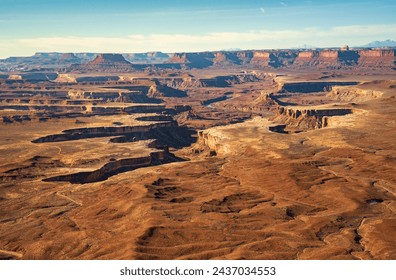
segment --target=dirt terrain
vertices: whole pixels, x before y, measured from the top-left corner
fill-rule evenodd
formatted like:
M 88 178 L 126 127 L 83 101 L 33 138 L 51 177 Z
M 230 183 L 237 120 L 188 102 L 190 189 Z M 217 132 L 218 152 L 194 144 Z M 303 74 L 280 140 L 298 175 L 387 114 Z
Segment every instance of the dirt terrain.
M 11 67 L 12 59 L 4 62 L 10 70 L 0 74 L 0 259 L 396 259 L 396 175 L 396 76 L 393 50 L 325 51 L 258 51 L 174 54 L 170 57 L 158 54 L 127 56 L 104 54 L 90 59 L 74 54 L 41 55 L 50 70 L 20 71 Z M 20 61 L 32 68 L 41 61 L 36 57 Z M 135 64 L 131 58 L 141 61 L 161 61 L 155 65 Z

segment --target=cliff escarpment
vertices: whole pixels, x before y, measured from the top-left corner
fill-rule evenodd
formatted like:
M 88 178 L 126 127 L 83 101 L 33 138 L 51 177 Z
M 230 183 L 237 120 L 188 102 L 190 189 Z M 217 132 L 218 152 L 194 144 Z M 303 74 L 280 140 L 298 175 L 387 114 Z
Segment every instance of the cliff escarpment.
M 382 97 L 384 93 L 378 90 L 368 89 L 364 89 L 356 87 L 337 86 L 332 88 L 332 90 L 326 95 L 334 99 L 340 101 L 349 101 L 362 102 Z
M 359 58 L 359 51 L 352 51 L 346 50 L 342 51 L 334 50 L 324 50 L 322 51 L 305 51 L 299 52 L 296 59 L 293 64 L 294 66 L 305 67 L 309 66 L 322 67 L 328 67 L 332 68 L 333 67 L 357 65 Z
M 231 152 L 232 152 L 232 148 L 228 145 L 224 138 L 221 134 L 218 135 L 212 131 L 208 130 L 201 130 L 203 131 L 198 131 L 198 144 L 200 144 L 208 148 L 213 151 L 217 154 L 227 154 Z
M 215 53 L 209 52 L 201 52 L 199 53 L 177 53 L 173 55 L 173 56 L 167 63 L 181 64 L 188 67 L 195 68 L 206 68 L 211 66 L 214 65 L 214 61 L 216 57 Z
M 172 127 L 177 126 L 177 122 L 171 121 L 170 122 L 156 123 L 145 126 L 131 126 L 109 127 L 102 127 L 80 128 L 64 130 L 62 134 L 58 134 L 50 135 L 38 138 L 32 141 L 34 143 L 59 142 L 62 141 L 69 141 L 81 139 L 116 136 L 129 135 L 140 138 L 139 136 L 143 135 L 150 132 L 152 130 L 161 127 Z
M 316 129 L 328 127 L 329 123 L 329 118 L 335 116 L 342 116 L 353 113 L 352 109 L 346 108 L 321 108 L 299 107 L 290 107 L 278 106 L 278 110 L 276 115 L 273 119 L 274 122 L 281 123 L 281 125 L 270 127 L 270 131 L 282 133 L 294 132 L 298 132 L 312 129 Z
M 227 52 L 226 51 L 218 52 L 186 53 L 176 54 L 167 62 L 171 64 L 181 64 L 185 67 L 190 68 L 203 68 L 212 67 L 235 66 L 240 65 L 267 68 L 321 68 L 325 69 L 356 68 L 363 68 L 367 67 L 376 68 L 391 68 L 395 66 L 395 49 L 362 49 L 352 50 L 346 48 L 344 49 L 301 50 L 263 50 L 249 51 Z
M 271 50 L 213 51 L 215 52 L 175 53 L 171 56 L 164 54 L 158 56 L 147 54 L 74 54 L 66 53 L 48 54 L 42 53 L 31 57 L 21 58 L 12 57 L 7 59 L 0 60 L 0 69 L 11 70 L 17 73 L 8 79 L 18 79 L 18 71 L 27 72 L 47 70 L 52 71 L 56 70 L 60 73 L 69 72 L 76 72 L 80 73 L 89 72 L 122 72 L 147 71 L 153 73 L 167 69 L 191 69 L 239 67 L 264 68 L 276 69 L 281 68 L 302 69 L 357 69 L 374 68 L 394 70 L 395 66 L 395 48 L 389 49 L 377 49 L 373 48 L 359 49 L 351 49 L 346 47 L 342 48 L 302 50 L 297 49 Z M 34 72 L 31 81 L 47 79 L 43 76 L 39 77 Z M 60 78 L 60 81 L 67 81 L 67 79 Z
M 251 82 L 256 82 L 264 79 L 266 75 L 262 73 L 258 73 L 254 71 L 247 71 L 247 72 L 235 75 L 217 76 L 210 78 L 204 78 L 196 79 L 192 77 L 178 78 L 172 78 L 166 80 L 166 85 L 173 88 L 186 88 L 207 87 L 228 87 L 234 85 L 246 83 Z
M 394 67 L 396 64 L 396 55 L 395 57 L 396 50 L 388 49 L 377 49 L 375 50 L 361 50 L 359 53 L 360 57 L 358 63 L 359 66 L 366 67 Z
M 181 160 L 174 156 L 166 150 L 162 151 L 152 152 L 148 156 L 135 158 L 127 158 L 108 162 L 100 168 L 92 171 L 81 172 L 70 174 L 57 176 L 45 179 L 42 181 L 49 182 L 66 181 L 75 184 L 83 184 L 104 181 L 110 177 L 115 175 L 140 168 L 158 165 L 177 161 Z
M 355 82 L 287 82 L 289 83 L 280 84 L 280 88 L 279 91 L 281 92 L 296 93 L 312 93 L 317 92 L 328 91 L 332 89 L 333 87 L 338 86 L 349 86 L 356 85 L 359 83 Z

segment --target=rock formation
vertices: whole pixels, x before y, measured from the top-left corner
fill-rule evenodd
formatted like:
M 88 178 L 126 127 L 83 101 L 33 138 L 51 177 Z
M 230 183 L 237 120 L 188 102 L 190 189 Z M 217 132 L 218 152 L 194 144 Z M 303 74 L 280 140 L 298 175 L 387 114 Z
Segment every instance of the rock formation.
M 186 97 L 187 95 L 185 91 L 180 90 L 164 85 L 157 81 L 154 81 L 154 85 L 150 86 L 149 90 L 148 91 L 148 97 L 154 98 L 163 97 Z
M 263 50 L 251 51 L 204 53 L 197 53 L 191 54 L 187 53 L 181 54 L 175 54 L 169 61 L 169 63 L 178 63 L 193 68 L 199 68 L 212 66 L 237 65 L 246 65 L 258 67 L 268 67 L 272 68 L 289 67 L 308 67 L 334 69 L 345 67 L 356 67 L 360 66 L 371 67 L 394 67 L 395 63 L 395 50 L 351 50 L 348 48 L 340 49 L 318 50 L 306 50 L 302 51 L 294 50 L 277 51 L 279 50 L 265 51 Z
M 119 64 L 124 64 L 129 65 L 131 64 L 127 61 L 125 59 L 121 54 L 99 54 L 94 60 L 87 63 L 89 65 L 96 65 L 105 66 Z
M 96 170 L 92 171 L 75 173 L 75 174 L 62 175 L 49 178 L 43 180 L 44 182 L 48 182 L 67 181 L 73 184 L 83 184 L 95 182 L 103 181 L 114 175 L 124 172 L 134 170 L 139 168 L 163 164 L 176 161 L 176 160 L 167 150 L 165 151 L 152 152 L 149 156 L 136 158 L 127 158 L 109 162 L 100 168 Z
M 252 59 L 250 60 L 250 64 L 255 65 L 263 66 L 267 66 L 269 65 L 271 53 L 267 51 L 255 51 L 254 50 Z
M 311 93 L 316 92 L 329 91 L 335 86 L 346 86 L 355 85 L 358 83 L 354 82 L 289 82 L 291 83 L 286 83 L 279 85 L 279 92 L 300 93 Z
M 316 51 L 301 51 L 303 52 L 299 52 L 295 61 L 294 60 L 294 65 L 299 66 L 312 66 L 316 64 L 319 56 L 319 53 Z
M 172 58 L 168 61 L 168 63 L 172 63 L 183 64 L 186 66 L 193 68 L 205 68 L 213 65 L 214 64 L 213 60 L 215 57 L 214 53 L 210 52 L 202 52 L 200 53 L 178 53 L 174 54 Z
M 359 52 L 360 56 L 359 63 L 358 61 L 359 66 L 368 67 L 394 67 L 396 62 L 395 50 L 389 49 L 378 49 L 374 50 L 362 50 Z
M 54 80 L 58 77 L 58 73 L 48 72 L 29 72 L 31 73 L 12 74 L 8 76 L 8 80 L 16 80 L 29 82 L 34 83 L 46 81 L 50 81 Z
M 69 70 L 86 71 L 111 72 L 128 72 L 133 70 L 133 65 L 129 62 L 120 54 L 98 54 L 95 59 L 87 63 L 72 66 Z
M 82 60 L 76 56 L 72 53 L 65 53 L 61 55 L 57 62 L 60 64 L 74 64 L 81 63 Z
M 212 78 L 208 78 L 194 79 L 193 77 L 177 78 L 167 79 L 166 84 L 170 87 L 186 88 L 209 87 L 226 87 L 231 86 L 236 84 L 240 84 L 250 82 L 256 82 L 262 80 L 265 76 L 262 74 L 258 74 L 253 71 L 248 72 L 236 75 L 220 76 L 216 76 Z
M 319 108 L 289 107 L 279 106 L 278 109 L 277 115 L 274 119 L 274 121 L 283 123 L 280 131 L 278 130 L 279 126 L 276 126 L 275 132 L 279 132 L 283 133 L 286 128 L 292 131 L 300 131 L 304 130 L 313 129 L 323 128 L 328 126 L 328 118 L 334 116 L 341 116 L 346 115 L 352 113 L 352 110 L 347 108 Z
M 217 66 L 221 66 L 238 65 L 242 64 L 243 59 L 242 61 L 240 58 L 240 53 L 232 52 L 217 52 L 216 54 L 215 52 L 215 57 L 213 60 L 214 65 Z
M 363 89 L 355 87 L 337 86 L 336 86 L 332 88 L 332 89 L 327 95 L 332 98 L 336 100 L 343 101 L 347 101 L 362 102 L 370 100 L 381 97 L 383 94 L 383 92 L 377 90 L 367 89 Z
M 395 68 L 395 49 L 351 49 L 347 46 L 339 49 L 301 50 L 282 50 L 228 51 L 185 53 L 175 53 L 171 57 L 167 54 L 159 52 L 128 54 L 99 54 L 92 60 L 95 54 L 91 53 L 38 53 L 30 57 L 11 57 L 7 59 L 0 60 L 0 69 L 18 69 L 22 67 L 27 70 L 45 66 L 52 69 L 62 67 L 68 67 L 65 71 L 110 71 L 129 72 L 133 70 L 142 70 L 157 71 L 165 69 L 195 68 L 199 69 L 211 67 L 218 68 L 237 66 L 256 68 L 283 68 L 334 69 L 385 68 Z M 70 64 L 79 64 L 70 67 Z

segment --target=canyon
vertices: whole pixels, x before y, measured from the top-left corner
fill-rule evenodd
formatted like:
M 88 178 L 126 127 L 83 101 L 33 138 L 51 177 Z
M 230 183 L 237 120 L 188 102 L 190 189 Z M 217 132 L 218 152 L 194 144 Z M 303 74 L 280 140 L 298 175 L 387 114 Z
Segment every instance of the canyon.
M 165 54 L 160 52 L 129 54 L 57 53 L 38 53 L 31 57 L 7 58 L 0 62 L 0 259 L 253 259 L 338 259 L 387 260 L 396 258 L 396 186 L 396 86 L 395 49 L 344 49 L 313 50 L 260 50 Z

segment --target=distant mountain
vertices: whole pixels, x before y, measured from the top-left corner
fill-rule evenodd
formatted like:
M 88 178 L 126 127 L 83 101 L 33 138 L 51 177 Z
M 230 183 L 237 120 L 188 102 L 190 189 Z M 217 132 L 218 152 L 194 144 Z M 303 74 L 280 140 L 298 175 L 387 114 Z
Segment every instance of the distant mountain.
M 129 62 L 139 64 L 143 64 L 147 63 L 148 64 L 155 64 L 162 63 L 168 60 L 170 57 L 168 54 L 160 52 L 148 52 L 146 53 L 137 53 L 123 54 L 123 55 Z
M 229 48 L 227 49 L 221 49 L 221 51 L 231 51 L 229 52 L 234 51 L 240 51 L 243 49 L 237 48 Z
M 388 39 L 389 40 L 379 41 L 374 41 L 366 45 L 365 45 L 361 47 L 373 48 L 377 48 L 392 47 L 396 47 L 396 41 Z
M 290 49 L 317 49 L 317 47 L 312 45 L 305 44 L 301 46 L 298 46 Z

